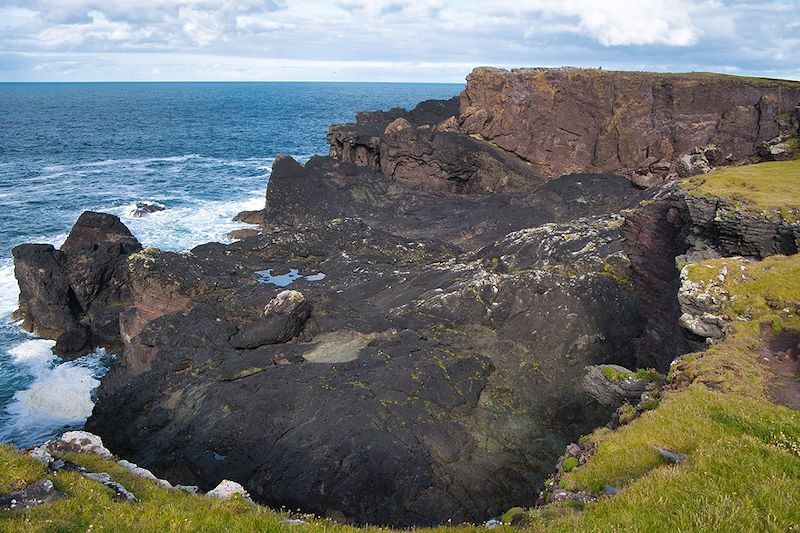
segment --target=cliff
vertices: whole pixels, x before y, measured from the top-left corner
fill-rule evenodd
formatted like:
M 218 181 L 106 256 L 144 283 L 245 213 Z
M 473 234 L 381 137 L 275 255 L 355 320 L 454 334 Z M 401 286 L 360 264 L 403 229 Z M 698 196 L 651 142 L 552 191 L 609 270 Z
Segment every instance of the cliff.
M 600 69 L 548 68 L 507 70 L 481 67 L 470 73 L 457 110 L 443 105 L 437 115 L 427 115 L 428 126 L 401 112 L 360 117 L 355 125 L 333 126 L 329 135 L 332 157 L 377 169 L 397 179 L 411 180 L 429 187 L 492 191 L 536 186 L 553 177 L 580 172 L 621 174 L 644 186 L 657 185 L 670 178 L 683 177 L 719 166 L 785 158 L 796 148 L 800 116 L 800 82 L 760 79 L 706 73 L 674 74 L 605 71 Z M 475 149 L 483 153 L 478 162 L 463 155 Z
M 97 250 L 81 244 L 79 260 L 69 260 L 72 248 L 22 247 L 16 271 L 23 290 L 19 313 L 31 324 L 56 324 L 42 334 L 60 335 L 66 323 L 88 328 L 89 342 L 121 345 L 118 364 L 104 377 L 88 428 L 102 436 L 111 449 L 169 479 L 209 489 L 225 478 L 240 481 L 258 502 L 310 511 L 339 520 L 402 526 L 483 520 L 513 505 L 530 505 L 565 445 L 610 419 L 622 394 L 599 401 L 584 389 L 586 367 L 618 365 L 652 376 L 668 371 L 675 358 L 706 343 L 703 312 L 693 319 L 682 306 L 679 264 L 730 254 L 758 257 L 796 252 L 796 206 L 785 201 L 796 189 L 796 160 L 754 166 L 761 177 L 732 190 L 723 170 L 644 190 L 619 174 L 597 172 L 613 159 L 582 159 L 581 150 L 535 150 L 565 134 L 549 130 L 577 121 L 593 144 L 611 143 L 624 152 L 609 169 L 634 177 L 641 152 L 622 147 L 656 144 L 665 175 L 682 163 L 682 147 L 691 145 L 690 171 L 707 170 L 722 146 L 746 157 L 792 156 L 793 144 L 784 140 L 758 153 L 759 139 L 796 135 L 795 108 L 800 100 L 792 84 L 689 75 L 626 74 L 568 70 L 501 71 L 479 68 L 471 77 L 456 114 L 455 101 L 425 102 L 415 109 L 359 114 L 356 124 L 331 127 L 332 157 L 313 157 L 305 166 L 287 157 L 276 157 L 263 210 L 243 213 L 237 218 L 260 225 L 250 236 L 231 244 L 208 243 L 183 254 L 140 248 L 113 217 L 91 214 L 82 217 L 67 242 L 99 242 Z M 664 119 L 644 121 L 632 103 L 653 92 L 655 80 L 671 82 L 673 101 Z M 560 84 L 566 97 L 587 99 L 581 114 L 575 105 L 556 113 L 542 107 L 542 95 Z M 97 333 L 93 316 L 116 317 L 119 328 L 110 342 Z M 753 124 L 746 103 L 751 96 L 761 117 Z M 609 113 L 621 121 L 612 134 L 605 126 Z M 704 132 L 688 139 L 675 134 L 682 128 Z M 559 166 L 584 173 L 551 176 Z

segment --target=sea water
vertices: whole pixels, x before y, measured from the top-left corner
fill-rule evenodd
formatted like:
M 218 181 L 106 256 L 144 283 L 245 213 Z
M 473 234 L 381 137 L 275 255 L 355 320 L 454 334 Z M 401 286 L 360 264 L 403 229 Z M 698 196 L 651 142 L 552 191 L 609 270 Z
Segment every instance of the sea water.
M 144 245 L 182 251 L 208 241 L 226 241 L 226 234 L 239 226 L 231 218 L 241 210 L 261 208 L 274 156 L 279 152 L 305 161 L 313 154 L 326 154 L 325 131 L 331 123 L 352 122 L 355 111 L 410 107 L 425 99 L 454 97 L 463 87 L 456 84 L 284 83 L 103 83 L 33 84 L 0 84 L 0 441 L 24 446 L 48 439 L 68 428 L 80 427 L 92 411 L 94 392 L 114 357 L 101 350 L 67 363 L 52 354 L 53 341 L 37 338 L 23 331 L 10 317 L 17 305 L 18 288 L 12 272 L 11 247 L 24 242 L 61 244 L 81 211 L 94 210 L 118 215 Z M 139 218 L 131 216 L 137 201 L 159 202 L 168 209 Z

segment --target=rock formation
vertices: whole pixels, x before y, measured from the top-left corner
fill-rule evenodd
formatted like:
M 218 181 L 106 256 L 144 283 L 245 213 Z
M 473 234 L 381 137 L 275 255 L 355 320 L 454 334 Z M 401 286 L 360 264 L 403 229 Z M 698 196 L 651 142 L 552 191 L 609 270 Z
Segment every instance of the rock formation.
M 289 157 L 276 157 L 263 210 L 241 213 L 237 219 L 262 226 L 233 244 L 208 243 L 183 254 L 141 248 L 116 219 L 88 213 L 82 217 L 62 250 L 30 244 L 14 250 L 22 293 L 20 313 L 29 328 L 54 338 L 83 327 L 94 343 L 120 344 L 119 362 L 102 381 L 94 413 L 86 425 L 114 451 L 161 476 L 208 490 L 226 479 L 238 482 L 255 500 L 362 523 L 410 525 L 482 520 L 514 505 L 528 505 L 565 445 L 611 416 L 615 404 L 635 392 L 615 390 L 598 403 L 583 387 L 586 366 L 614 364 L 663 370 L 696 339 L 682 327 L 676 257 L 729 241 L 746 230 L 741 224 L 722 230 L 675 185 L 643 190 L 625 177 L 641 182 L 756 155 L 759 142 L 787 133 L 800 95 L 795 85 L 706 75 L 655 75 L 562 69 L 511 71 L 476 69 L 459 101 L 425 102 L 415 109 L 359 114 L 356 123 L 330 128 L 331 157 L 314 157 L 303 166 Z M 300 274 L 288 288 L 266 283 L 262 271 L 298 269 Z
M 129 295 L 126 260 L 131 253 L 141 249 L 141 245 L 116 216 L 86 211 L 76 223 L 59 251 L 51 245 L 22 245 L 14 248 L 15 274 L 20 287 L 20 306 L 14 317 L 22 320 L 24 328 L 39 335 L 57 340 L 56 352 L 65 356 L 83 355 L 95 346 L 107 347 L 119 352 L 122 347 L 119 335 L 119 312 L 127 306 Z

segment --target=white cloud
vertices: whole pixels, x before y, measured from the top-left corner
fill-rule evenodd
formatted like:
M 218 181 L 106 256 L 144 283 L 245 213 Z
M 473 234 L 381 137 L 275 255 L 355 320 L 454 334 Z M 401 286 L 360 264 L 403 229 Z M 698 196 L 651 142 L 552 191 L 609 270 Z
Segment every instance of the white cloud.
M 282 30 L 290 30 L 295 28 L 294 23 L 284 23 L 275 21 L 270 14 L 259 14 L 257 15 L 249 15 L 237 16 L 235 19 L 236 27 L 240 30 L 247 32 L 268 32 Z
M 413 64 L 451 64 L 580 65 L 682 70 L 703 69 L 723 64 L 747 73 L 800 71 L 796 30 L 800 15 L 800 2 L 729 0 L 215 0 L 0 0 L 0 79 L 13 69 L 20 69 L 19 54 L 35 55 L 44 52 L 68 52 L 88 59 L 110 52 L 148 52 L 164 63 L 165 57 L 192 54 L 231 58 L 224 65 L 249 64 L 252 58 L 292 63 L 301 67 L 312 61 L 327 65 L 354 65 L 327 70 L 332 79 L 370 77 L 369 64 L 389 64 L 411 69 Z M 148 72 L 170 73 L 167 64 L 151 64 Z M 397 72 L 398 79 L 414 79 L 413 72 Z M 447 75 L 462 76 L 451 68 Z M 2 54 L 9 58 L 4 66 Z

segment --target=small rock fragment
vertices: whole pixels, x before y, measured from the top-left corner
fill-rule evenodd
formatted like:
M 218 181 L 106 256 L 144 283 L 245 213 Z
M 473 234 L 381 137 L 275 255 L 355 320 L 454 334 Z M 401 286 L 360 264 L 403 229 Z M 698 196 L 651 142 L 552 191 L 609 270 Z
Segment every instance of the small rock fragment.
M 669 450 L 659 447 L 654 447 L 654 450 L 665 459 L 668 463 L 675 464 L 681 463 L 687 459 L 687 455 L 681 453 L 673 452 Z

